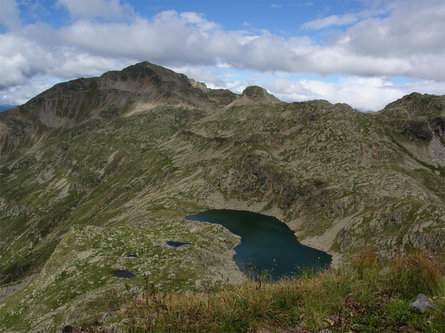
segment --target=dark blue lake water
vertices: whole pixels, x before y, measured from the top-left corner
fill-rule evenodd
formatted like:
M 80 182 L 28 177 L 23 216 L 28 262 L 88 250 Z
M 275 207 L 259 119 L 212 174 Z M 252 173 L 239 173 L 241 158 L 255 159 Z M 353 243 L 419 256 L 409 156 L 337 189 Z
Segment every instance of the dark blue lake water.
M 331 256 L 324 252 L 300 244 L 293 233 L 286 224 L 273 217 L 263 215 L 246 211 L 226 210 L 209 210 L 211 211 L 202 212 L 192 216 L 187 216 L 186 219 L 214 223 L 222 225 L 235 234 L 241 236 L 241 243 L 235 248 L 236 254 L 233 259 L 244 273 L 251 277 L 254 277 L 266 270 L 272 279 L 277 280 L 285 276 L 294 275 L 298 276 L 303 268 L 311 268 L 320 269 L 328 267 L 331 262 Z
M 172 241 L 166 241 L 166 244 L 172 247 L 179 247 L 185 245 L 190 245 L 192 244 L 188 242 Z
M 113 274 L 115 277 L 124 278 L 133 278 L 136 276 L 133 273 L 127 270 L 117 270 L 119 271 L 114 271 Z

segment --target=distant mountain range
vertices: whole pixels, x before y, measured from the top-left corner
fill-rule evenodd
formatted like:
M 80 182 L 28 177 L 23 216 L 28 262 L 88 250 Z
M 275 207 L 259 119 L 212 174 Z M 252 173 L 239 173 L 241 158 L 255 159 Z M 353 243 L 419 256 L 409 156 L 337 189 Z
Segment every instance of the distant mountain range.
M 182 290 L 192 289 L 206 281 L 239 281 L 242 277 L 232 259 L 238 238 L 219 226 L 183 220 L 185 216 L 209 209 L 221 208 L 249 210 L 275 216 L 287 224 L 301 242 L 332 254 L 334 263 L 340 263 L 351 254 L 368 247 L 374 248 L 382 258 L 419 248 L 438 253 L 445 251 L 445 96 L 410 94 L 371 114 L 359 113 L 346 104 L 334 104 L 321 100 L 285 104 L 260 87 L 247 87 L 240 96 L 227 90 L 213 90 L 185 76 L 145 61 L 120 71 L 108 72 L 97 78 L 80 79 L 56 85 L 22 105 L 0 113 L 0 284 L 0 295 L 4 300 L 0 308 L 0 330 L 46 330 L 86 318 L 100 309 L 107 310 L 108 294 L 122 282 L 111 274 L 117 270 L 129 270 L 137 276 L 128 283 L 142 286 L 144 273 L 161 289 L 175 282 Z M 164 245 L 167 240 L 190 242 L 193 246 L 175 249 Z
M 11 109 L 12 108 L 16 106 L 14 105 L 0 105 L 0 112 Z

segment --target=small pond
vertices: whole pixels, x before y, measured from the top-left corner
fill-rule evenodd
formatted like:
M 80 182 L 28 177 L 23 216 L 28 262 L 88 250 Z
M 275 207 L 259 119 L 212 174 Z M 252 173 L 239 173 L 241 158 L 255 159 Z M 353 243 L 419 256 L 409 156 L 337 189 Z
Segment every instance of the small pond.
M 133 278 L 136 276 L 133 273 L 127 270 L 116 270 L 118 271 L 114 271 L 113 274 L 115 277 L 124 278 Z
M 166 243 L 168 246 L 175 247 L 179 247 L 185 245 L 190 245 L 192 244 L 188 242 L 172 241 L 166 241 Z
M 324 252 L 300 244 L 293 233 L 286 224 L 273 217 L 263 215 L 246 211 L 226 210 L 211 210 L 191 216 L 187 216 L 186 219 L 213 223 L 222 225 L 235 234 L 241 236 L 241 242 L 235 249 L 236 253 L 234 259 L 237 264 L 244 273 L 251 277 L 253 277 L 262 272 L 267 271 L 271 278 L 276 280 L 287 275 L 299 275 L 302 269 L 309 268 L 319 269 L 328 267 L 331 261 L 331 256 Z

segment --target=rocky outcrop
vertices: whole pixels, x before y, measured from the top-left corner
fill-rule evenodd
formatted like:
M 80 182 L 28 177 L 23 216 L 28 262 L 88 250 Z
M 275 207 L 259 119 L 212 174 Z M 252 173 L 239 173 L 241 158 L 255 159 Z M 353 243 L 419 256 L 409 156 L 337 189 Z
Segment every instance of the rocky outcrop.
M 385 123 L 387 131 L 393 136 L 393 140 L 399 144 L 410 153 L 426 163 L 430 164 L 434 167 L 440 166 L 444 167 L 445 145 L 445 96 L 423 95 L 416 93 L 412 93 L 395 102 L 389 104 L 386 108 L 377 114 L 378 118 Z
M 256 86 L 249 86 L 244 90 L 240 96 L 226 107 L 227 108 L 235 106 L 252 105 L 268 105 L 280 103 L 281 101 L 272 95 L 267 92 L 264 88 Z
M 419 294 L 416 299 L 417 300 L 409 305 L 413 307 L 414 307 L 423 313 L 424 312 L 430 309 L 431 309 L 435 308 L 435 304 L 429 298 L 423 294 Z

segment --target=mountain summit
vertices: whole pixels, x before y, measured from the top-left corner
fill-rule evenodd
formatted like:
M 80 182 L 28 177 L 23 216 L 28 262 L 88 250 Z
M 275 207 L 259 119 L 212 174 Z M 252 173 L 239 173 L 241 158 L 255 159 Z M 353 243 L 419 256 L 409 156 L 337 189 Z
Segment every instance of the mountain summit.
M 12 151 L 19 152 L 16 148 L 22 146 L 24 141 L 34 140 L 37 133 L 46 133 L 50 130 L 60 128 L 72 128 L 77 127 L 79 132 L 86 128 L 94 127 L 99 123 L 107 122 L 120 116 L 133 114 L 163 105 L 179 106 L 187 108 L 206 109 L 220 108 L 230 103 L 236 99 L 236 95 L 227 90 L 209 90 L 205 92 L 183 74 L 179 74 L 160 66 L 155 65 L 146 61 L 128 67 L 120 71 L 114 71 L 108 72 L 97 78 L 80 79 L 58 84 L 35 97 L 25 104 L 14 109 L 0 114 L 0 142 L 3 148 L 0 155 L 0 160 L 4 159 Z
M 163 67 L 144 62 L 118 71 L 108 72 L 97 78 L 81 79 L 59 84 L 21 105 L 0 114 L 1 157 L 0 162 L 0 280 L 4 302 L 0 307 L 0 330 L 23 331 L 56 329 L 68 323 L 84 321 L 99 308 L 107 311 L 110 295 L 123 284 L 112 272 L 130 271 L 135 277 L 128 284 L 143 288 L 145 274 L 157 288 L 195 289 L 209 281 L 221 283 L 241 281 L 242 275 L 232 259 L 239 238 L 219 226 L 183 220 L 185 216 L 211 209 L 243 209 L 277 217 L 288 225 L 302 243 L 330 253 L 335 265 L 364 248 L 373 247 L 383 259 L 420 247 L 434 253 L 445 253 L 444 125 L 445 96 L 412 94 L 390 104 L 382 111 L 372 114 L 357 113 L 347 105 L 318 101 L 283 103 L 259 87 L 247 87 L 240 96 L 226 90 L 214 90 Z M 174 249 L 166 245 L 167 241 L 187 242 L 194 245 Z

